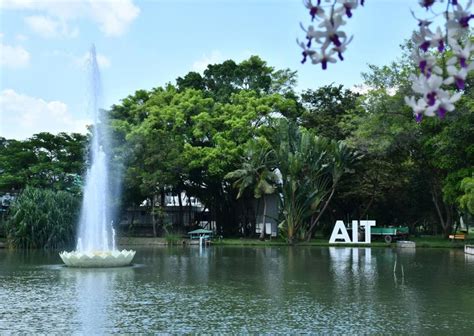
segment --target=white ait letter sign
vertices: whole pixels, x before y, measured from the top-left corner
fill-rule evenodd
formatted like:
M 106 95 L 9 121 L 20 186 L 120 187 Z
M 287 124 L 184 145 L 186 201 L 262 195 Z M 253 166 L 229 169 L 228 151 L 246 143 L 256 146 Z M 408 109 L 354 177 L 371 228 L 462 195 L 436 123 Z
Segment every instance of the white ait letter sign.
M 361 221 L 353 220 L 352 223 L 352 242 L 348 233 L 345 225 L 342 220 L 337 220 L 331 235 L 329 242 L 330 244 L 338 243 L 355 244 L 360 243 L 371 244 L 371 227 L 376 225 L 376 220 L 359 220 Z M 365 241 L 359 243 L 358 236 L 358 229 L 359 225 L 365 227 Z

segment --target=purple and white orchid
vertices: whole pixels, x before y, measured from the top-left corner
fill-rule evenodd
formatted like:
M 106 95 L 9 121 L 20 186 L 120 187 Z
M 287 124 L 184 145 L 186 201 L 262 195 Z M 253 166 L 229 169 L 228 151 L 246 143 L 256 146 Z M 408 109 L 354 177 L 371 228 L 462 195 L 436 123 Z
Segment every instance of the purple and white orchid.
M 459 94 L 455 90 L 464 90 L 467 75 L 474 68 L 474 64 L 471 60 L 474 48 L 469 41 L 465 41 L 466 34 L 469 30 L 469 21 L 474 18 L 470 11 L 473 0 L 468 0 L 463 8 L 459 0 L 447 0 L 447 7 L 444 0 L 418 0 L 419 5 L 431 14 L 444 17 L 446 21 L 444 28 L 437 27 L 432 31 L 431 26 L 436 20 L 432 17 L 425 19 L 417 18 L 412 10 L 412 14 L 418 22 L 418 31 L 413 33 L 412 41 L 415 46 L 413 57 L 420 74 L 411 76 L 412 88 L 418 97 L 405 98 L 406 104 L 411 107 L 417 121 L 421 122 L 423 115 L 444 117 L 446 113 L 454 110 L 454 104 L 459 98 Z M 343 62 L 345 52 L 353 37 L 348 37 L 343 28 L 346 23 L 343 18 L 352 18 L 354 10 L 364 5 L 364 0 L 304 0 L 304 5 L 308 9 L 312 21 L 319 21 L 318 25 L 310 25 L 306 28 L 301 25 L 306 34 L 307 43 L 296 41 L 302 49 L 303 63 L 309 58 L 312 64 L 321 64 L 323 70 L 327 69 L 329 63 L 336 63 L 338 59 Z M 436 53 L 447 55 L 448 50 L 452 56 L 440 67 L 437 61 Z M 437 5 L 444 5 L 443 10 L 439 14 L 435 13 Z
M 327 69 L 328 63 L 336 63 L 338 59 L 333 56 L 336 54 L 340 61 L 344 60 L 343 54 L 346 50 L 349 43 L 352 41 L 353 37 L 349 37 L 342 29 L 345 24 L 344 17 L 351 18 L 355 9 L 360 5 L 364 6 L 364 0 L 304 0 L 304 6 L 308 9 L 312 21 L 316 20 L 321 22 L 315 28 L 312 24 L 306 28 L 302 25 L 301 26 L 306 35 L 307 43 L 297 42 L 303 50 L 303 58 L 302 63 L 305 63 L 309 56 L 313 64 L 321 64 L 323 70 Z M 314 44 L 318 46 L 316 50 Z
M 405 98 L 406 104 L 412 108 L 417 122 L 421 121 L 423 115 L 444 118 L 446 113 L 454 111 L 454 103 L 459 100 L 461 93 L 454 90 L 452 84 L 455 84 L 455 88 L 460 91 L 465 89 L 465 82 L 468 74 L 474 67 L 474 63 L 470 64 L 471 54 L 474 49 L 470 42 L 465 39 L 466 33 L 469 29 L 469 20 L 474 17 L 468 12 L 473 0 L 468 1 L 464 9 L 457 0 L 447 0 L 448 4 L 439 15 L 443 15 L 446 20 L 444 31 L 440 26 L 433 32 L 430 27 L 432 20 L 422 20 L 417 18 L 419 29 L 413 34 L 412 41 L 417 48 L 413 54 L 413 58 L 420 72 L 418 76 L 413 75 L 410 77 L 413 91 L 422 96 L 417 101 L 416 97 Z M 434 12 L 436 3 L 442 4 L 443 0 L 420 0 L 419 5 Z M 445 62 L 444 71 L 437 64 L 435 54 L 440 53 L 446 56 L 448 51 L 453 55 Z

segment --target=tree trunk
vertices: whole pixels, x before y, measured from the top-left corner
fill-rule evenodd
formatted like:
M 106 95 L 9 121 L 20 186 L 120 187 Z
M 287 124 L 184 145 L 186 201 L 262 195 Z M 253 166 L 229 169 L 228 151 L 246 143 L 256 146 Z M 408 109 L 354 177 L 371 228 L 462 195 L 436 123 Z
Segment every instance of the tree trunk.
M 262 195 L 263 203 L 264 203 L 262 219 L 263 223 L 263 226 L 260 235 L 259 239 L 262 240 L 266 239 L 265 238 L 266 219 L 266 208 L 267 208 L 266 204 L 266 200 L 265 195 Z
M 193 222 L 192 213 L 192 205 L 190 196 L 187 193 L 188 201 L 188 226 L 191 227 Z
M 335 187 L 334 185 L 329 196 L 320 212 L 317 217 L 313 220 L 307 233 L 306 234 L 306 239 L 308 242 L 311 238 L 313 234 L 313 232 L 320 219 L 322 215 L 325 211 L 329 204 L 335 192 Z
M 446 238 L 447 237 L 449 236 L 452 224 L 452 208 L 444 203 L 444 202 L 439 200 L 439 196 L 434 187 L 432 189 L 432 200 L 436 210 L 441 226 L 443 230 L 443 234 Z M 445 217 L 441 210 L 439 202 L 440 202 L 444 205 L 445 213 Z
M 161 188 L 160 191 L 160 206 L 161 210 L 159 218 L 159 224 L 163 231 L 164 227 L 164 219 L 166 214 L 165 209 L 165 197 L 166 197 L 164 188 Z
M 183 211 L 183 205 L 181 197 L 181 192 L 179 192 L 177 193 L 178 199 L 179 208 L 178 225 L 180 229 L 183 227 L 183 221 L 184 223 L 183 216 L 184 212 Z
M 157 237 L 156 223 L 155 212 L 155 207 L 156 197 L 155 193 L 152 197 L 152 207 L 151 214 L 152 220 L 153 236 L 156 237 Z
M 366 215 L 370 208 L 375 198 L 375 197 L 374 193 L 371 197 L 371 198 L 367 205 L 364 209 L 360 216 L 358 217 L 361 219 L 363 219 Z
M 130 224 L 129 222 L 128 232 L 130 233 L 133 227 L 135 215 L 135 207 L 132 207 L 131 215 Z

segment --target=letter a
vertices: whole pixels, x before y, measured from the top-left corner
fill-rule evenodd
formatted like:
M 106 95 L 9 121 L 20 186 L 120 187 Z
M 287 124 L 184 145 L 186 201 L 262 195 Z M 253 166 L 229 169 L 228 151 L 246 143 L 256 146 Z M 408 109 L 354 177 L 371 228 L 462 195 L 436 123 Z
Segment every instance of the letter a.
M 330 238 L 329 243 L 351 243 L 348 233 L 342 220 L 337 220 L 336 223 Z M 337 239 L 342 239 L 345 241 L 341 242 L 336 242 Z

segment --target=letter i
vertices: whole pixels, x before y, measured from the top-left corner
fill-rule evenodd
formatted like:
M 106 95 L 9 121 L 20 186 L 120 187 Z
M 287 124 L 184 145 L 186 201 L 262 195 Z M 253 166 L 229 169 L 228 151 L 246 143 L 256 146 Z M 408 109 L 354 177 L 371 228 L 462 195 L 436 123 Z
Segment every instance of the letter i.
M 352 223 L 352 243 L 358 243 L 358 222 L 357 220 L 353 220 Z

